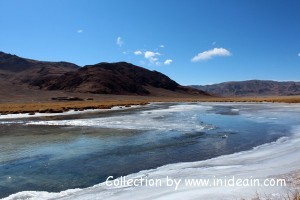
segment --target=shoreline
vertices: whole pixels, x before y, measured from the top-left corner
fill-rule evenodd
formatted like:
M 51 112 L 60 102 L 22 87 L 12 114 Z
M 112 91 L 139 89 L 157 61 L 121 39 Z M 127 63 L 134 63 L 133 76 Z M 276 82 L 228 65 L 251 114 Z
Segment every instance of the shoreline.
M 158 103 L 167 102 L 165 103 L 172 102 L 196 102 L 235 103 L 291 103 L 293 104 L 300 103 L 300 96 L 291 96 L 289 97 L 254 97 L 232 98 L 218 98 L 214 97 L 208 98 L 201 98 L 189 97 L 185 98 L 163 97 L 137 97 L 136 100 L 130 99 L 112 99 L 92 101 L 69 101 L 65 102 L 57 101 L 31 102 L 20 102 L 0 103 L 0 115 L 17 114 L 23 114 L 34 115 L 38 113 L 64 113 L 72 110 L 76 111 L 80 111 L 94 109 L 110 109 L 114 107 L 129 107 L 139 105 L 146 105 L 154 102 Z

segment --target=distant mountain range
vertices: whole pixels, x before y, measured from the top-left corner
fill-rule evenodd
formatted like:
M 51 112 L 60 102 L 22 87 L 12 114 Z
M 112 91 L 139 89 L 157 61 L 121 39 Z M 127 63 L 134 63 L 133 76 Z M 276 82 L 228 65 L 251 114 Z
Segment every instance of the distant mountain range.
M 19 86 L 44 90 L 56 90 L 72 92 L 100 94 L 141 95 L 164 95 L 164 92 L 170 92 L 191 95 L 200 95 L 209 96 L 207 93 L 200 90 L 189 87 L 182 86 L 175 82 L 165 75 L 159 72 L 146 69 L 126 62 L 108 63 L 101 63 L 94 65 L 89 65 L 82 67 L 66 62 L 46 62 L 23 58 L 2 52 L 0 52 L 0 84 L 3 86 L 11 83 L 8 87 L 17 87 Z M 13 93 L 13 88 L 10 89 Z
M 290 81 L 286 82 L 281 82 L 265 80 L 247 80 L 249 81 L 226 82 L 217 84 L 200 86 L 202 85 L 192 85 L 193 88 L 205 91 L 209 93 L 221 96 L 228 97 L 232 97 L 236 96 L 240 97 L 245 96 L 281 96 L 300 95 L 300 82 L 294 82 Z

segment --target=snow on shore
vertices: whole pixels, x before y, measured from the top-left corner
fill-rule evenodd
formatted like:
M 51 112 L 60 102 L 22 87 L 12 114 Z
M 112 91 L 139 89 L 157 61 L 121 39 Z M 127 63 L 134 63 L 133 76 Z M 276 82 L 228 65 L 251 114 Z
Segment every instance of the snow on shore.
M 15 114 L 10 114 L 0 115 L 0 120 L 3 119 L 12 119 L 31 118 L 40 117 L 53 116 L 57 116 L 66 115 L 64 116 L 71 115 L 80 114 L 98 112 L 105 112 L 113 110 L 117 110 L 130 109 L 134 108 L 141 107 L 140 105 L 134 105 L 129 107 L 121 106 L 115 106 L 109 109 L 89 109 L 81 111 L 70 110 L 65 112 L 59 113 L 36 113 L 33 115 L 29 115 L 29 113 Z

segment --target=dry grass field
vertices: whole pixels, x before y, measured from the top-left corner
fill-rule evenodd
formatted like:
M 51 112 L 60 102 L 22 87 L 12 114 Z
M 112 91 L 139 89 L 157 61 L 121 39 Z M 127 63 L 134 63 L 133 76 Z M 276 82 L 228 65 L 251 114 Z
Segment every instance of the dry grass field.
M 55 113 L 64 112 L 70 110 L 100 109 L 108 109 L 115 106 L 144 105 L 151 102 L 259 102 L 296 103 L 300 103 L 300 96 L 278 97 L 266 97 L 228 98 L 206 97 L 189 96 L 185 96 L 173 97 L 175 96 L 167 97 L 143 96 L 134 96 L 112 95 L 99 95 L 92 99 L 94 100 L 72 101 L 60 101 L 46 100 L 42 98 L 41 100 L 29 101 L 21 102 L 19 98 L 16 102 L 10 101 L 0 103 L 0 114 L 7 114 L 28 113 L 33 114 L 38 112 L 43 113 Z

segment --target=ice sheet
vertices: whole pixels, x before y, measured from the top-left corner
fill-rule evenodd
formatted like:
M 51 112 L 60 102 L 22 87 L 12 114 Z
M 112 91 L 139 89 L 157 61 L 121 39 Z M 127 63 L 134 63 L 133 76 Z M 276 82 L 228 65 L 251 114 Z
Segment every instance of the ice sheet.
M 156 169 L 142 171 L 137 173 L 126 176 L 126 179 L 144 177 L 162 181 L 162 187 L 133 186 L 119 187 L 109 187 L 105 183 L 101 183 L 92 187 L 83 189 L 68 190 L 58 193 L 26 191 L 15 194 L 3 199 L 7 200 L 22 199 L 62 199 L 66 200 L 103 199 L 187 199 L 243 199 L 251 199 L 255 197 L 257 193 L 269 199 L 283 199 L 282 195 L 286 195 L 293 188 L 287 187 L 240 187 L 236 186 L 232 187 L 192 187 L 181 184 L 177 190 L 173 187 L 166 186 L 167 177 L 170 179 L 182 180 L 187 179 L 206 179 L 213 180 L 214 177 L 222 179 L 229 177 L 255 179 L 263 180 L 267 178 L 280 178 L 282 175 L 292 173 L 299 170 L 300 162 L 300 126 L 293 126 L 293 136 L 281 138 L 275 142 L 266 144 L 256 147 L 251 150 L 218 157 L 203 161 L 165 165 Z M 193 121 L 188 123 L 183 120 L 182 123 L 171 120 L 175 123 L 159 123 L 159 117 L 168 118 L 179 114 L 184 116 L 185 110 L 189 109 L 197 113 L 197 109 L 202 109 L 206 110 L 211 108 L 211 103 L 203 106 L 187 106 L 183 105 L 171 107 L 170 109 L 162 109 L 139 112 L 138 117 L 135 115 L 108 117 L 84 120 L 65 120 L 29 122 L 31 124 L 86 126 L 107 125 L 110 127 L 131 128 L 149 129 L 158 127 L 164 129 L 176 128 L 182 129 L 194 127 Z M 269 114 L 257 113 L 249 114 L 249 117 L 255 120 L 275 120 L 277 114 L 288 115 L 290 111 L 297 109 L 299 110 L 299 106 L 281 105 L 270 105 L 270 108 L 274 114 L 274 119 L 270 119 Z M 238 112 L 244 113 L 243 108 L 233 108 Z M 281 112 L 282 106 L 286 108 L 285 112 Z M 185 126 L 181 124 L 189 124 Z
M 202 110 L 207 110 L 211 108 L 211 106 L 193 105 L 174 105 L 176 106 L 171 106 L 165 109 L 157 109 L 145 111 L 141 111 L 137 113 L 131 114 L 113 116 L 109 117 L 93 118 L 86 119 L 64 120 L 35 121 L 31 121 L 26 123 L 26 125 L 49 125 L 72 126 L 88 126 L 108 128 L 127 129 L 148 130 L 171 131 L 169 130 L 184 131 L 201 131 L 205 129 L 213 129 L 214 127 L 208 124 L 201 123 L 197 118 L 198 113 Z
M 275 142 L 256 147 L 251 150 L 223 156 L 203 161 L 187 163 L 181 163 L 166 165 L 152 170 L 142 171 L 138 173 L 129 175 L 125 178 L 137 178 L 143 176 L 149 179 L 158 179 L 162 180 L 163 186 L 159 187 L 140 186 L 136 187 L 109 187 L 104 183 L 99 184 L 89 188 L 73 190 L 69 190 L 58 193 L 36 192 L 22 192 L 9 196 L 4 200 L 23 199 L 76 199 L 80 200 L 89 199 L 133 199 L 162 199 L 239 199 L 244 198 L 249 199 L 255 197 L 256 192 L 263 197 L 267 197 L 271 199 L 281 199 L 282 195 L 286 195 L 290 188 L 288 187 L 195 187 L 189 187 L 181 184 L 177 190 L 172 187 L 168 187 L 163 183 L 166 183 L 166 177 L 173 179 L 189 179 L 202 178 L 213 179 L 214 176 L 218 178 L 230 177 L 234 175 L 237 178 L 253 178 L 262 180 L 266 178 L 278 178 L 280 175 L 290 173 L 298 169 L 300 165 L 300 126 L 294 127 L 294 135 L 288 138 L 282 138 Z

